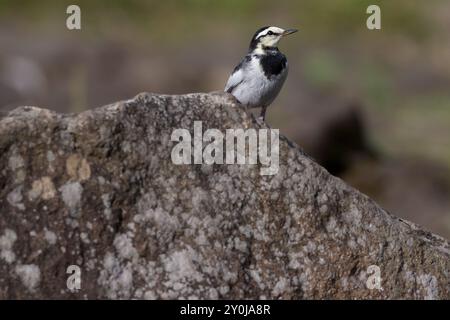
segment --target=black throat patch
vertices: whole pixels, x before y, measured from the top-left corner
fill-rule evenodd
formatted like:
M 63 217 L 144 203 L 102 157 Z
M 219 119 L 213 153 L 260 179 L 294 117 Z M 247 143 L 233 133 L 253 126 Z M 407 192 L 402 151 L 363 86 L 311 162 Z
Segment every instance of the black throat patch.
M 272 53 L 270 53 L 265 55 L 261 55 L 260 58 L 260 63 L 266 77 L 271 78 L 271 77 L 279 75 L 286 67 L 287 61 L 286 57 L 281 53 L 279 51 Z

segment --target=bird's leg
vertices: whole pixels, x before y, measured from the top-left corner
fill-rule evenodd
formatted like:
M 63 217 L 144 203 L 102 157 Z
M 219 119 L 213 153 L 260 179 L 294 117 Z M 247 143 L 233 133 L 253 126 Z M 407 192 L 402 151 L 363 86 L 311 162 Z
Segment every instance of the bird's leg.
M 265 116 L 267 108 L 267 106 L 263 106 L 260 114 L 260 120 L 261 118 L 264 123 L 265 121 Z

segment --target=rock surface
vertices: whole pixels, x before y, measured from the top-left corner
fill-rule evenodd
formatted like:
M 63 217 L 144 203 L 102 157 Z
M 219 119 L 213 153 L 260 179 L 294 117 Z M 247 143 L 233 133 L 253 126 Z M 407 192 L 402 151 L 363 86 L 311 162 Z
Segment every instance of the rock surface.
M 321 298 L 393 298 L 450 299 L 450 246 L 447 241 L 386 212 L 368 198 L 331 175 L 285 138 L 280 137 L 280 167 L 277 175 L 261 176 L 258 165 L 174 165 L 171 160 L 172 142 L 170 138 L 174 128 L 186 128 L 192 132 L 194 119 L 203 121 L 203 128 L 261 128 L 239 107 L 230 95 L 214 93 L 173 96 L 142 94 L 133 99 L 74 115 L 64 115 L 33 107 L 18 108 L 0 120 L 0 298 L 136 298 L 140 299 L 203 298 L 211 299 L 270 298 L 298 299 Z M 67 268 L 75 264 L 81 269 L 81 290 L 69 292 Z M 382 290 L 367 288 L 379 267 Z

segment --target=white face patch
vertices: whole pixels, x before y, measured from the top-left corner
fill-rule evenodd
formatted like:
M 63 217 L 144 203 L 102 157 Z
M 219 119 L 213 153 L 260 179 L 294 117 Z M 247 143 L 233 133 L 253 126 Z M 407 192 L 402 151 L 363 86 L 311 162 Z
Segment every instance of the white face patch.
M 281 38 L 284 31 L 285 30 L 277 27 L 270 27 L 262 31 L 257 35 L 256 39 L 259 39 L 259 43 L 263 45 L 264 46 L 272 47 L 273 46 L 277 46 L 277 45 Z
M 278 27 L 268 27 L 270 28 L 265 29 L 258 34 L 256 38 L 257 39 L 258 39 L 263 36 L 269 35 L 270 32 L 274 34 L 276 34 L 281 35 L 284 31 L 285 30 Z

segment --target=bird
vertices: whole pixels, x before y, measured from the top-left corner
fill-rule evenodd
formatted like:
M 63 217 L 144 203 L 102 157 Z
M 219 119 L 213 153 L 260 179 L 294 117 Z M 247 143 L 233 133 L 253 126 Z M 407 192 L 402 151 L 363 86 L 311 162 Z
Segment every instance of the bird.
M 285 55 L 280 52 L 278 48 L 278 43 L 284 36 L 289 35 L 298 31 L 297 29 L 284 29 L 273 26 L 266 26 L 257 30 L 251 40 L 248 53 L 234 69 L 227 82 L 224 91 L 230 93 L 237 99 L 239 103 L 249 109 L 254 108 L 261 108 L 260 119 L 265 120 L 266 111 L 268 107 L 278 95 L 287 77 L 288 71 L 288 63 Z

